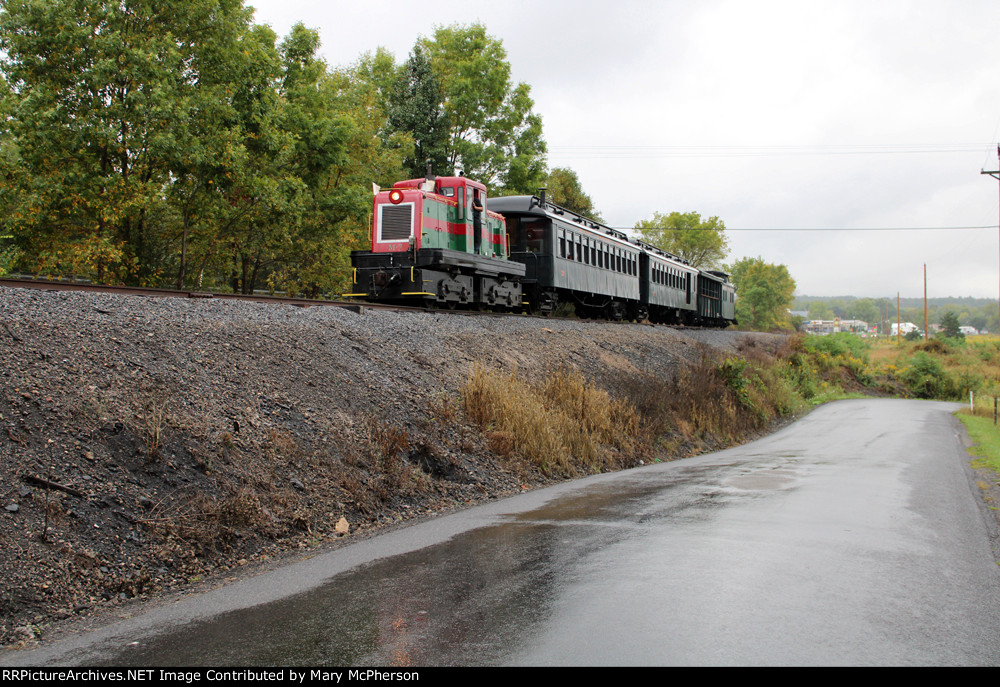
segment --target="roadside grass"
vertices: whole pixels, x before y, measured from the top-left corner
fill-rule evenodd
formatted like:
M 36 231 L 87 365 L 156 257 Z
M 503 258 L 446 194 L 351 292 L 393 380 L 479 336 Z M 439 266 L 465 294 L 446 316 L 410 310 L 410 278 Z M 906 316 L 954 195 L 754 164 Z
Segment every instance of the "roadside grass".
M 516 457 L 531 461 L 548 474 L 568 476 L 619 469 L 645 462 L 683 457 L 745 441 L 766 428 L 776 418 L 792 415 L 808 407 L 786 370 L 786 350 L 767 350 L 752 343 L 743 346 L 737 355 L 720 356 L 705 350 L 701 358 L 675 372 L 644 370 L 618 375 L 607 383 L 612 387 L 605 390 L 586 380 L 580 371 L 570 368 L 553 369 L 544 378 L 530 382 L 516 373 L 504 373 L 476 365 L 461 390 L 466 417 L 481 428 L 492 451 L 502 458 Z
M 1000 475 L 1000 428 L 993 424 L 992 407 L 987 412 L 973 414 L 966 408 L 955 414 L 963 422 L 974 444 L 969 450 L 971 454 L 977 456 L 977 460 L 973 461 L 972 466 L 978 468 L 987 468 Z
M 671 370 L 641 370 L 616 376 L 603 390 L 572 368 L 560 368 L 537 380 L 476 366 L 460 392 L 466 417 L 482 429 L 492 451 L 500 457 L 526 459 L 550 474 L 569 476 L 619 469 L 650 459 L 659 460 L 688 456 L 745 441 L 777 420 L 829 401 L 880 396 L 967 401 L 970 389 L 980 398 L 1000 395 L 1000 337 L 977 337 L 964 341 L 941 339 L 914 342 L 874 341 L 843 332 L 827 336 L 792 336 L 780 345 L 765 347 L 749 338 L 736 352 L 724 355 L 705 349 L 700 359 Z
M 856 392 L 848 392 L 838 387 L 832 387 L 827 390 L 820 392 L 810 398 L 808 402 L 810 406 L 818 406 L 827 403 L 840 400 L 860 399 L 871 398 L 871 394 Z

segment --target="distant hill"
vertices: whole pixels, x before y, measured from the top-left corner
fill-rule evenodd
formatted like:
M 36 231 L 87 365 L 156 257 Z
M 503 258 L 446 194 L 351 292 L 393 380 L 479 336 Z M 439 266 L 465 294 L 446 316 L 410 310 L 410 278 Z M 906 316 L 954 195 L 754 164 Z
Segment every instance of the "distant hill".
M 863 297 L 851 296 L 819 297 L 815 296 L 802 295 L 795 298 L 792 310 L 807 310 L 809 304 L 815 301 L 828 302 L 826 303 L 841 302 L 847 303 L 858 300 L 866 299 L 879 303 L 889 301 L 891 306 L 895 306 L 896 296 Z M 949 305 L 971 308 L 978 308 L 988 306 L 997 307 L 997 299 L 968 297 L 948 297 L 928 298 L 928 307 L 941 307 Z M 923 307 L 923 297 L 911 298 L 902 297 L 898 300 L 902 309 Z
M 806 319 L 830 319 L 837 318 L 862 320 L 872 325 L 884 320 L 888 309 L 888 321 L 897 321 L 897 297 L 857 297 L 853 296 L 831 297 L 803 296 L 795 297 L 792 310 L 808 312 Z M 935 297 L 927 300 L 927 316 L 929 324 L 939 324 L 944 313 L 953 312 L 958 316 L 960 325 L 973 327 L 980 332 L 1000 332 L 1000 318 L 997 299 L 966 297 Z M 924 298 L 899 298 L 899 319 L 923 327 L 924 315 Z

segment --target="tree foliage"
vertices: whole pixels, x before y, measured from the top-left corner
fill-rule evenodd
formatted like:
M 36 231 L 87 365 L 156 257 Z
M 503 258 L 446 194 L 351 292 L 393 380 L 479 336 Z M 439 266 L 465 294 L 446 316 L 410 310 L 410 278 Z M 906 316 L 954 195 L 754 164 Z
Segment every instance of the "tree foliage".
M 940 334 L 944 337 L 964 341 L 965 337 L 963 332 L 961 331 L 958 316 L 954 311 L 948 310 L 941 317 L 940 325 L 941 329 Z
M 584 192 L 577 173 L 569 168 L 561 168 L 557 167 L 550 171 L 544 181 L 544 185 L 547 189 L 548 195 L 552 202 L 599 222 L 604 221 L 595 210 L 592 199 Z
M 810 303 L 808 309 L 808 316 L 810 320 L 833 320 L 836 314 L 832 307 L 827 303 L 823 301 L 815 301 Z
M 422 38 L 417 45 L 429 58 L 432 72 L 443 93 L 442 109 L 448 132 L 445 151 L 446 165 L 503 193 L 529 193 L 536 189 L 544 175 L 546 146 L 542 136 L 541 118 L 533 112 L 534 103 L 530 95 L 530 87 L 524 83 L 512 84 L 506 50 L 500 40 L 489 35 L 482 24 L 437 27 L 433 38 Z
M 452 172 L 453 164 L 449 157 L 450 130 L 448 117 L 444 108 L 444 92 L 438 79 L 433 70 L 425 48 L 419 43 L 414 47 L 388 95 L 388 110 L 386 122 L 386 135 L 396 132 L 410 134 L 414 146 L 413 153 L 405 158 L 404 165 L 410 178 L 416 178 L 424 175 L 429 162 L 434 173 L 448 174 Z
M 700 269 L 720 268 L 729 251 L 728 238 L 725 233 L 725 223 L 715 216 L 703 220 L 698 212 L 671 212 L 667 216 L 656 211 L 651 219 L 638 222 L 634 227 L 641 239 L 661 249 L 685 259 L 693 266 Z
M 790 328 L 788 310 L 794 301 L 795 282 L 784 265 L 777 265 L 765 262 L 761 257 L 755 258 L 744 258 L 727 268 L 737 293 L 737 319 L 742 325 L 754 330 L 766 331 Z
M 0 231 L 4 261 L 34 271 L 88 276 L 102 282 L 161 283 L 249 292 L 260 286 L 314 294 L 338 288 L 349 274 L 348 251 L 360 247 L 367 232 L 371 182 L 388 183 L 404 175 L 400 163 L 413 144 L 395 134 L 379 135 L 385 127 L 387 90 L 399 72 L 391 56 L 381 51 L 348 69 L 332 70 L 318 57 L 319 34 L 298 24 L 280 44 L 271 28 L 252 24 L 252 11 L 240 0 L 188 0 L 183 7 L 149 0 L 0 0 L 0 134 Z

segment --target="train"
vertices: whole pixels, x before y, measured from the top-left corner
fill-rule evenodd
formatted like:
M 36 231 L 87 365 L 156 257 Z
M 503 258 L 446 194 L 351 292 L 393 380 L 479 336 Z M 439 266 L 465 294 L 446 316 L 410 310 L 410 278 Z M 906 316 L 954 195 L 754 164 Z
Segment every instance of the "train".
M 549 201 L 543 188 L 538 194 L 489 198 L 486 185 L 462 176 L 435 176 L 428 172 L 427 177 L 396 182 L 390 189 L 376 189 L 372 211 L 371 250 L 352 251 L 352 291 L 343 295 L 375 302 L 549 315 L 565 302 L 572 305 L 578 317 L 724 328 L 735 323 L 736 290 L 723 271 L 697 269 L 681 258 Z

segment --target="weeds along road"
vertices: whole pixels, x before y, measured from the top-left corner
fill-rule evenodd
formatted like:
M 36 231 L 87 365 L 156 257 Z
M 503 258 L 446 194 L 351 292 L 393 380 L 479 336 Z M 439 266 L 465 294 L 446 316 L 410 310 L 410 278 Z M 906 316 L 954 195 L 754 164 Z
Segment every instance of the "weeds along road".
M 978 501 L 959 424 L 951 415 L 958 404 L 897 400 L 855 400 L 830 403 L 768 438 L 723 452 L 559 485 L 407 528 L 148 612 L 125 622 L 37 649 L 0 655 L 1 664 L 230 665 L 816 665 L 984 665 L 1000 663 L 1000 570 L 997 565 L 995 520 Z

